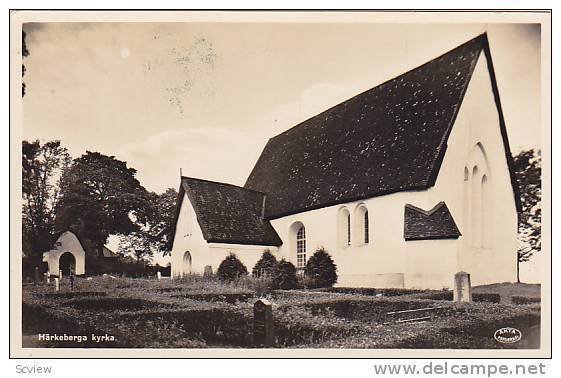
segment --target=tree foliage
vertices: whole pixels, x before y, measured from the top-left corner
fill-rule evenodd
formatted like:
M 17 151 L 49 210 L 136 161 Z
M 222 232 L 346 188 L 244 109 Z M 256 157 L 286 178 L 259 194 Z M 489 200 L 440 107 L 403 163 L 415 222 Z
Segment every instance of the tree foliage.
M 256 277 L 272 277 L 278 265 L 278 262 L 274 255 L 268 249 L 263 252 L 261 258 L 257 262 L 252 271 L 252 275 Z
M 42 252 L 50 249 L 54 228 L 55 210 L 59 202 L 61 195 L 59 188 L 61 178 L 71 163 L 71 158 L 66 149 L 60 145 L 60 141 L 50 141 L 42 144 L 37 140 L 32 142 L 22 141 L 22 194 L 23 200 L 22 213 L 24 254 L 35 257 L 40 257 Z
M 282 259 L 277 265 L 273 273 L 273 287 L 277 289 L 287 290 L 296 289 L 297 285 L 296 267 L 290 262 Z
M 120 238 L 119 247 L 119 252 L 128 255 L 132 255 L 137 261 L 150 260 L 157 253 L 161 252 L 165 255 L 171 251 L 171 246 L 172 240 L 170 239 L 174 218 L 175 206 L 177 198 L 177 190 L 169 188 L 164 193 L 160 194 L 152 192 L 146 194 L 147 201 L 140 215 L 136 217 L 140 229 Z
M 541 150 L 530 149 L 521 152 L 514 157 L 514 165 L 520 193 L 521 207 L 518 214 L 519 236 L 519 243 L 518 258 L 519 262 L 525 262 L 529 260 L 534 253 L 541 250 Z
M 56 210 L 56 229 L 61 231 L 69 229 L 74 231 L 83 238 L 90 240 L 96 250 L 100 251 L 110 234 L 128 235 L 142 232 L 139 223 L 146 223 L 149 213 L 146 209 L 148 198 L 147 193 L 136 178 L 136 170 L 127 166 L 126 162 L 95 152 L 87 151 L 84 155 L 74 160 L 72 166 L 66 170 L 61 180 L 61 197 Z
M 337 282 L 337 267 L 330 255 L 322 248 L 320 248 L 313 254 L 307 262 L 304 273 L 311 280 L 313 287 L 330 287 Z
M 26 32 L 22 30 L 22 51 L 21 49 L 22 54 L 22 58 L 29 56 L 29 52 L 27 48 L 26 39 Z M 24 64 L 22 64 L 22 97 L 25 96 L 26 85 L 23 81 L 23 78 L 25 74 L 26 70 L 26 68 Z
M 247 268 L 245 266 L 236 256 L 234 253 L 230 253 L 220 264 L 217 270 L 217 274 L 218 278 L 224 281 L 233 281 L 239 278 L 248 274 Z

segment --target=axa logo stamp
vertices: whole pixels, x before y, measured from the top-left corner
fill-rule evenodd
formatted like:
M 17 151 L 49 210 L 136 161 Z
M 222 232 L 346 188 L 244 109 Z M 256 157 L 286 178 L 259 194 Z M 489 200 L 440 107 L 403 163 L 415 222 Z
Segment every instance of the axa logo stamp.
M 495 331 L 494 336 L 495 340 L 501 343 L 508 344 L 512 344 L 517 342 L 521 340 L 522 336 L 522 332 L 516 328 L 508 327 L 504 327 Z

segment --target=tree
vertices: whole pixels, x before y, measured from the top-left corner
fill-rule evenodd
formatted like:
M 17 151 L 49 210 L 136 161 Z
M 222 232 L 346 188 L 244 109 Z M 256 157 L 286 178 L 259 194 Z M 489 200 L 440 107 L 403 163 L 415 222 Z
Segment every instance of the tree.
M 518 265 L 529 260 L 533 254 L 541 250 L 541 150 L 530 149 L 521 152 L 514 157 L 514 165 L 519 188 L 521 205 L 518 214 L 518 225 L 519 229 L 518 238 L 519 243 L 518 256 Z
M 217 270 L 217 275 L 221 280 L 226 281 L 233 281 L 239 278 L 248 274 L 247 268 L 245 266 L 236 256 L 234 253 L 230 253 L 220 264 Z
M 37 140 L 33 142 L 22 141 L 22 194 L 23 204 L 22 208 L 23 238 L 24 246 L 26 247 L 25 254 L 36 259 L 41 257 L 42 252 L 49 250 L 52 246 L 51 244 L 54 231 L 55 210 L 60 199 L 60 193 L 59 188 L 61 177 L 71 164 L 71 159 L 66 148 L 62 147 L 59 141 L 50 141 L 42 144 Z
M 261 257 L 256 264 L 252 270 L 252 275 L 256 277 L 272 277 L 278 265 L 278 262 L 274 255 L 268 249 L 263 252 Z
M 26 35 L 25 31 L 22 31 L 22 59 L 30 54 L 29 53 L 26 43 Z M 25 92 L 26 86 L 24 82 L 23 83 L 23 78 L 25 74 L 26 68 L 24 64 L 22 64 L 22 97 L 25 96 Z
M 146 209 L 149 198 L 148 193 L 135 177 L 137 170 L 127 167 L 126 162 L 95 152 L 87 151 L 84 155 L 74 160 L 73 164 L 63 175 L 61 181 L 61 197 L 56 210 L 56 228 L 61 231 L 71 229 L 83 238 L 91 241 L 95 250 L 100 251 L 110 234 L 125 235 L 143 232 L 137 219 L 145 217 L 148 213 Z
M 163 252 L 164 256 L 171 251 L 172 240 L 170 239 L 174 218 L 177 193 L 176 189 L 168 188 L 164 193 L 160 194 L 152 192 L 146 194 L 146 204 L 140 209 L 136 217 L 136 221 L 139 226 L 139 230 L 120 238 L 119 247 L 119 252 L 128 255 L 133 255 L 138 261 L 143 260 L 149 260 L 157 253 Z
M 314 287 L 330 287 L 337 282 L 337 267 L 329 254 L 322 248 L 320 248 L 313 254 L 307 262 L 306 265 L 304 274 L 311 280 Z
M 283 259 L 277 264 L 277 266 L 273 273 L 273 286 L 278 289 L 287 290 L 296 289 L 297 285 L 296 267 L 290 262 Z

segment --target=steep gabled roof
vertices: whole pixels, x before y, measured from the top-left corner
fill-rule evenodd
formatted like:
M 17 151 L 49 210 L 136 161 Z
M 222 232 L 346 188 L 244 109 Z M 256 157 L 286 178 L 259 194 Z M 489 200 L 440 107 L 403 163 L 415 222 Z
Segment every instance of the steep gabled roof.
M 245 187 L 267 193 L 266 218 L 270 219 L 314 209 L 406 190 L 423 190 L 434 185 L 446 150 L 448 137 L 480 54 L 483 49 L 491 60 L 485 33 L 415 69 L 375 87 L 331 108 L 270 139 L 246 182 Z M 518 204 L 517 187 L 496 84 L 492 73 L 493 89 L 500 117 L 500 122 L 515 198 Z
M 451 239 L 456 239 L 461 235 L 448 208 L 444 202 L 439 202 L 433 209 L 426 211 L 413 205 L 405 204 L 404 231 L 404 239 L 408 241 L 413 240 Z
M 202 231 L 204 239 L 208 242 L 271 246 L 282 246 L 282 241 L 268 220 L 263 219 L 263 213 L 265 198 L 263 193 L 233 185 L 182 176 L 176 215 L 175 223 L 176 225 L 182 201 L 186 194 L 194 209 L 198 223 Z M 174 227 L 171 241 L 176 233 Z

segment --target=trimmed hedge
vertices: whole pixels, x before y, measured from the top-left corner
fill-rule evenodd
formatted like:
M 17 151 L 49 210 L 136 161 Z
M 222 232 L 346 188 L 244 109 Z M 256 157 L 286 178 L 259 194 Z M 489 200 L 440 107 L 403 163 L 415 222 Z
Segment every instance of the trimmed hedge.
M 525 305 L 532 304 L 541 303 L 541 298 L 537 297 L 532 297 L 516 296 L 512 296 L 511 299 L 513 304 L 520 305 Z
M 190 293 L 171 295 L 172 298 L 184 298 L 208 302 L 224 302 L 228 303 L 233 304 L 237 302 L 246 302 L 255 297 L 251 291 L 246 293 L 221 293 L 223 294 L 215 293 Z
M 237 258 L 235 254 L 230 253 L 220 264 L 217 270 L 217 275 L 220 280 L 227 281 L 233 281 L 243 276 L 246 276 L 248 273 L 247 269 L 243 263 Z
M 359 288 L 337 287 L 329 288 L 321 290 L 323 291 L 336 293 L 349 294 L 355 294 L 369 296 L 383 296 L 388 297 L 399 296 L 424 292 L 424 290 L 411 289 L 393 288 Z M 426 298 L 429 299 L 434 299 L 432 298 Z

